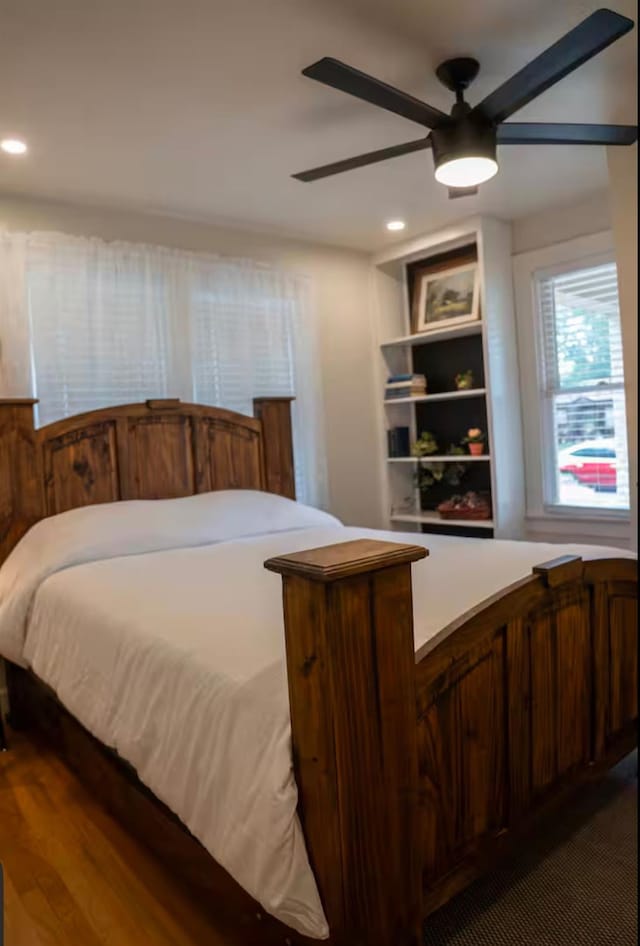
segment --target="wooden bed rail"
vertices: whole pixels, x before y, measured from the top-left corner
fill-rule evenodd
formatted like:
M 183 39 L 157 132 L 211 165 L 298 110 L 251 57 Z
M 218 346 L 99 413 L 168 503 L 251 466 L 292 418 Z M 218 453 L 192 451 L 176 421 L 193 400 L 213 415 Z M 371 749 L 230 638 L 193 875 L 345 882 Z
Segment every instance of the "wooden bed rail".
M 377 541 L 355 541 L 271 559 L 264 565 L 282 576 L 294 763 L 308 850 L 330 926 L 332 946 L 412 946 L 420 941 L 421 921 L 490 866 L 548 810 L 584 780 L 609 768 L 637 744 L 637 562 L 626 558 L 585 562 L 577 556 L 563 556 L 535 567 L 530 575 L 469 611 L 414 653 L 410 563 L 426 556 L 425 548 Z
M 421 941 L 421 881 L 417 842 L 418 786 L 415 669 L 411 583 L 411 563 L 429 554 L 421 547 L 376 541 L 360 540 L 271 559 L 264 566 L 282 575 L 294 763 L 300 798 L 300 813 L 312 864 L 330 926 L 332 946 L 417 946 Z

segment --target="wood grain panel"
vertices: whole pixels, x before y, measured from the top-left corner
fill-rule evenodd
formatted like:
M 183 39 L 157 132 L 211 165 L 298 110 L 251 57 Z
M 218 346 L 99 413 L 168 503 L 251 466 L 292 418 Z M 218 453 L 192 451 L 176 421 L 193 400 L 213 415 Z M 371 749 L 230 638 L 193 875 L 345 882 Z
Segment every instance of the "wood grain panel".
M 264 485 L 260 437 L 256 431 L 219 421 L 202 419 L 198 425 L 198 441 L 201 460 L 201 467 L 204 471 L 203 485 L 205 489 L 262 489 Z
M 589 761 L 591 744 L 591 719 L 590 714 L 592 685 L 591 674 L 591 642 L 589 600 L 587 594 L 582 594 L 573 602 L 561 608 L 555 618 L 557 655 L 556 659 L 557 717 L 557 753 L 558 775 L 565 775 L 573 767 Z
M 541 791 L 555 780 L 557 772 L 556 742 L 556 731 L 557 709 L 555 631 L 552 613 L 547 611 L 530 621 L 529 628 L 531 679 L 531 709 L 532 787 L 534 791 Z
M 118 456 L 116 438 L 116 426 L 114 421 L 105 421 L 45 441 L 43 446 L 44 462 L 46 514 L 51 515 L 85 505 L 116 501 L 121 498 L 118 471 Z
M 628 595 L 614 595 L 609 599 L 610 633 L 610 734 L 615 735 L 627 724 L 637 719 L 638 713 L 638 608 L 637 599 Z
M 506 635 L 507 658 L 509 750 L 509 818 L 512 823 L 529 806 L 531 795 L 531 663 L 529 632 L 526 620 L 522 617 L 516 617 L 508 623 Z
M 542 611 L 533 613 L 529 619 L 531 682 L 531 712 L 532 788 L 538 793 L 546 789 L 558 778 L 565 775 L 574 766 L 589 760 L 591 748 L 591 691 L 591 650 L 592 646 L 589 597 L 585 591 L 562 591 L 552 596 Z
M 0 564 L 29 527 L 44 515 L 42 459 L 33 422 L 33 399 L 0 400 Z
M 165 499 L 191 495 L 196 492 L 194 450 L 192 418 L 173 413 L 162 413 L 129 420 L 127 433 L 128 451 L 127 484 L 127 499 Z
M 427 881 L 458 863 L 488 834 L 500 831 L 506 823 L 507 804 L 505 767 L 507 751 L 506 676 L 504 635 L 501 631 L 475 651 L 458 668 L 452 667 L 444 687 L 441 680 L 433 687 L 434 698 L 418 725 L 422 824 L 421 835 L 425 851 L 424 868 Z
M 609 599 L 606 581 L 594 583 L 591 593 L 592 636 L 593 710 L 592 756 L 594 760 L 602 759 L 606 753 L 610 723 L 610 692 L 611 686 L 609 631 Z
M 291 414 L 291 398 L 254 398 L 254 414 L 260 419 L 264 433 L 263 446 L 266 479 L 264 488 L 271 492 L 293 499 L 296 495 Z

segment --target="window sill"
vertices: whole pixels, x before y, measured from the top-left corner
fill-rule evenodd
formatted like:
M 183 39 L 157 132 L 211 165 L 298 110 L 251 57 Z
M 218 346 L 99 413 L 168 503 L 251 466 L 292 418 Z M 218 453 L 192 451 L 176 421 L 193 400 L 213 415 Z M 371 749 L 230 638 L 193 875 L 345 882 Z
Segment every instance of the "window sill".
M 527 514 L 525 518 L 525 530 L 529 539 L 539 541 L 560 541 L 573 543 L 602 544 L 627 547 L 631 539 L 630 515 L 625 511 L 620 515 L 611 515 L 610 511 L 605 515 L 593 514 L 592 510 L 584 512 L 570 510 L 566 509 Z
M 537 513 L 527 514 L 527 520 L 537 520 L 541 522 L 560 521 L 582 522 L 596 524 L 629 524 L 631 518 L 629 509 L 601 509 L 565 506 L 547 506 Z

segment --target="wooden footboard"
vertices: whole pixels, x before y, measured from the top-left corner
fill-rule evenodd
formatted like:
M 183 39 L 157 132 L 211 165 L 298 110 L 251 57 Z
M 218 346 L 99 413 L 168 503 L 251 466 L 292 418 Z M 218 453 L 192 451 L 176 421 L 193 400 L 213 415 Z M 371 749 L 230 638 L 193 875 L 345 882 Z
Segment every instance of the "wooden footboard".
M 557 803 L 580 782 L 613 764 L 633 748 L 637 739 L 637 562 L 623 559 L 588 562 L 569 556 L 538 566 L 533 574 L 461 619 L 414 655 L 410 565 L 426 553 L 421 547 L 367 541 L 348 543 L 270 560 L 265 566 L 284 575 L 284 603 L 294 758 L 300 795 L 300 811 L 311 858 L 336 946 L 413 946 L 419 942 L 422 920 L 484 870 L 550 806 Z

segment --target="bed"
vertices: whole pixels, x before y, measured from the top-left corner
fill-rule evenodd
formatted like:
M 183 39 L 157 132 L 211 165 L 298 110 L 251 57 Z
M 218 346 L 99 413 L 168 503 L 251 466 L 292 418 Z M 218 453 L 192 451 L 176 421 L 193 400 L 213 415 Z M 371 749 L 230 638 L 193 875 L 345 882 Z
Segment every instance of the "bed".
M 92 412 L 35 430 L 32 401 L 0 401 L 0 562 L 0 653 L 7 658 L 12 723 L 39 725 L 105 802 L 210 906 L 230 944 L 330 942 L 334 946 L 416 946 L 424 919 L 485 869 L 582 781 L 611 766 L 637 744 L 637 563 L 633 555 L 606 549 L 414 536 L 347 528 L 328 515 L 295 503 L 289 399 L 259 399 L 254 418 L 166 399 Z

